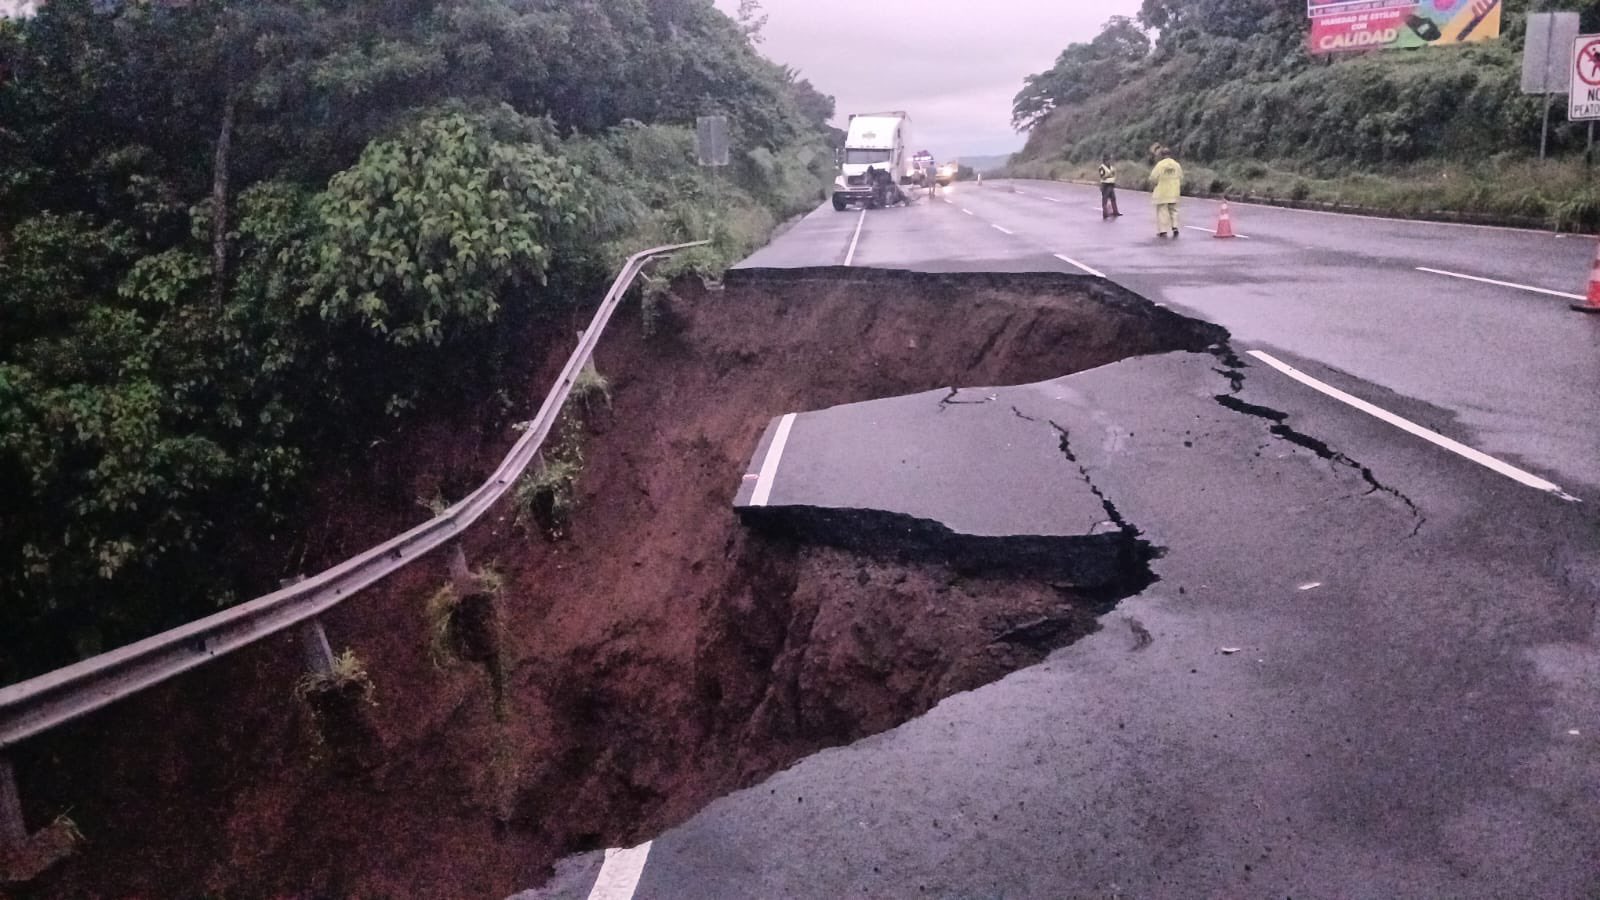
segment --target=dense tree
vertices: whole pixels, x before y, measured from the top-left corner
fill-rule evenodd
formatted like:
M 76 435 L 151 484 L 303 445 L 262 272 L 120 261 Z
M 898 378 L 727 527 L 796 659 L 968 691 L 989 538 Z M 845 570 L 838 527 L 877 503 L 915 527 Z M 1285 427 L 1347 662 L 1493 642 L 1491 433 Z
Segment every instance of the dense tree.
M 709 0 L 204 0 L 182 5 L 55 0 L 24 22 L 0 21 L 0 389 L 0 635 L 0 682 L 190 617 L 258 589 L 229 564 L 228 531 L 271 519 L 310 457 L 337 453 L 387 417 L 411 406 L 432 384 L 453 386 L 508 354 L 511 324 L 587 291 L 635 243 L 712 236 L 723 254 L 742 250 L 774 217 L 814 203 L 824 175 L 831 97 L 754 53 L 751 28 L 716 11 Z M 737 148 L 732 183 L 717 189 L 694 164 L 692 120 L 710 112 L 730 116 Z
M 1053 67 L 1045 72 L 1028 76 L 1013 105 L 1013 125 L 1022 130 L 1030 128 L 1057 106 L 1082 101 L 1115 87 L 1145 61 L 1151 50 L 1150 39 L 1133 19 L 1118 15 L 1108 20 L 1100 33 L 1091 42 L 1071 45 L 1061 53 Z

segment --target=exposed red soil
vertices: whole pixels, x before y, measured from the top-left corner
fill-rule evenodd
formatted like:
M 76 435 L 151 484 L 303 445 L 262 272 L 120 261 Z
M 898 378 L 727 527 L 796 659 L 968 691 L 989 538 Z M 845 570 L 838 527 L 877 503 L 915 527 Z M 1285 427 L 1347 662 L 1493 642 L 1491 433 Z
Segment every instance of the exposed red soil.
M 940 387 L 1035 382 L 1141 353 L 1203 348 L 1208 336 L 1175 317 L 1083 279 L 1025 276 L 923 276 L 830 272 L 736 284 L 719 293 L 681 287 L 654 337 L 646 337 L 637 308 L 621 311 L 601 343 L 596 363 L 612 380 L 613 405 L 590 413 L 578 504 L 564 539 L 553 543 L 516 526 L 509 502 L 493 512 L 465 542 L 468 559 L 499 571 L 506 714 L 497 718 L 484 665 L 435 663 L 425 602 L 447 581 L 444 558 L 428 560 L 344 605 L 325 621 L 335 648 L 354 647 L 371 674 L 376 696 L 356 728 L 320 732 L 294 689 L 302 658 L 292 636 L 244 651 L 26 746 L 18 757 L 26 803 L 37 824 L 68 808 L 89 840 L 78 857 L 16 892 L 21 896 L 499 897 L 542 881 L 562 854 L 641 839 L 814 750 L 893 727 L 952 693 L 985 683 L 1092 629 L 1096 603 L 1044 584 L 998 577 L 962 579 L 939 565 L 883 562 L 746 532 L 730 508 L 742 471 L 770 415 Z M 309 523 L 308 569 L 337 560 L 426 517 L 417 498 L 457 496 L 491 469 L 516 436 L 488 402 L 444 416 L 327 473 Z M 520 408 L 533 409 L 550 382 L 554 360 L 531 375 Z

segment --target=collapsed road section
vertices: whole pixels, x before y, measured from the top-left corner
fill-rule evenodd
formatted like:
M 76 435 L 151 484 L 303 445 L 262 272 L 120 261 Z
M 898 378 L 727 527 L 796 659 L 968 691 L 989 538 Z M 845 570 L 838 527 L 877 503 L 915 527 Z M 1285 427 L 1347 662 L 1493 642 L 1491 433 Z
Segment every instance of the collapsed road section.
M 1066 453 L 1049 424 L 1028 423 L 1053 456 L 1060 483 L 1030 487 L 1041 498 L 1059 489 L 1077 498 L 1055 526 L 1046 503 L 1037 528 L 987 529 L 979 522 L 890 510 L 814 522 L 837 538 L 818 546 L 807 533 L 744 528 L 729 502 L 772 415 L 935 390 L 932 404 L 965 402 L 962 385 L 1035 383 L 1143 354 L 1204 350 L 1225 336 L 1094 279 L 1062 275 L 938 275 L 822 269 L 734 272 L 720 291 L 686 280 L 654 300 L 644 315 L 619 315 L 596 355 L 604 381 L 583 395 L 538 482 L 464 542 L 498 608 L 457 623 L 444 568 L 416 567 L 340 610 L 328 629 L 355 652 L 372 689 L 358 728 L 319 721 L 273 673 L 292 641 L 247 652 L 38 743 L 23 762 L 35 816 L 68 802 L 92 849 L 31 887 L 41 896 L 230 894 L 493 895 L 540 882 L 564 853 L 628 843 L 687 817 L 711 799 L 761 779 L 818 749 L 891 728 L 953 694 L 991 681 L 1094 629 L 1096 616 L 1149 581 L 1148 548 Z M 516 435 L 508 426 L 485 430 L 501 400 L 487 398 L 452 422 L 375 449 L 368 479 L 344 483 L 310 518 L 309 543 L 334 551 L 369 529 L 408 525 L 418 501 L 467 482 Z M 500 629 L 483 652 L 460 652 L 464 626 Z

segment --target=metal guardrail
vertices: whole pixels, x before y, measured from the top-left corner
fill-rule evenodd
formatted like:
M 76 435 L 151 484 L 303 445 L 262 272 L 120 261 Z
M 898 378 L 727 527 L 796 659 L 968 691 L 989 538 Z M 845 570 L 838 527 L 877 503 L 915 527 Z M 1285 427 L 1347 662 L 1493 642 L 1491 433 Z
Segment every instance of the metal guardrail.
M 255 599 L 160 634 L 0 689 L 0 750 L 13 745 L 298 624 L 311 621 L 357 593 L 459 536 L 506 494 L 536 456 L 623 295 L 650 260 L 708 242 L 701 241 L 649 249 L 628 258 L 532 423 L 486 482 L 433 519 L 318 574 Z

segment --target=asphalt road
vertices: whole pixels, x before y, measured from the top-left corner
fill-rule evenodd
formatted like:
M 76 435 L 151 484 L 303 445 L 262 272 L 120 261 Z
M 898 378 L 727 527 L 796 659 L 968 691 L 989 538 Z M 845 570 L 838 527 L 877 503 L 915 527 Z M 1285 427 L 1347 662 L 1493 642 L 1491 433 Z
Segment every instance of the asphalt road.
M 1585 239 L 1238 209 L 1239 241 L 1224 242 L 1192 229 L 1175 245 L 1156 241 L 1142 197 L 1124 198 L 1125 219 L 1102 224 L 1090 192 L 1067 186 L 958 188 L 946 202 L 866 214 L 818 211 L 748 262 L 760 266 L 851 264 L 942 270 L 1094 269 L 1150 298 L 1230 328 L 1237 367 L 1198 353 L 1138 358 L 1037 385 L 965 388 L 953 405 L 924 394 L 797 416 L 766 487 L 770 502 L 884 509 L 929 517 L 966 532 L 1077 531 L 1094 517 L 1076 504 L 1052 518 L 1050 504 L 1086 482 L 1166 553 L 1152 564 L 1160 580 L 1107 616 L 1103 630 L 1006 679 L 951 699 L 894 731 L 812 757 L 761 784 L 723 799 L 635 851 L 571 858 L 535 897 L 1600 897 L 1600 570 L 1596 523 L 1600 321 L 1568 311 L 1564 298 L 1417 271 L 1423 266 L 1560 291 L 1580 289 L 1594 245 Z M 915 444 L 937 438 L 940 452 L 861 464 L 865 425 Z M 967 455 L 977 484 L 949 491 L 949 469 Z M 1070 440 L 1072 463 L 1047 451 L 1060 425 Z M 754 454 L 756 470 L 770 458 L 780 417 Z M 1207 204 L 1187 203 L 1190 224 L 1210 226 Z M 1035 497 L 1014 490 L 1017 481 L 1041 485 Z
M 1224 326 L 1243 344 L 1273 348 L 1319 364 L 1337 386 L 1366 383 L 1434 408 L 1421 414 L 1421 424 L 1577 489 L 1600 490 L 1600 365 L 1595 364 L 1600 318 L 1573 314 L 1567 305 L 1584 292 L 1596 251 L 1594 238 L 1466 226 L 1394 221 L 1233 204 L 1234 225 L 1247 239 L 1216 240 L 1206 229 L 1216 225 L 1217 203 L 1189 199 L 1183 203 L 1184 238 L 1175 243 L 1157 240 L 1147 195 L 1123 192 L 1124 219 L 1102 222 L 1095 189 L 1074 185 L 1020 182 L 954 186 L 941 202 L 874 212 L 837 213 L 825 206 L 743 264 L 754 268 L 843 264 L 857 219 L 863 222 L 852 264 L 931 271 L 1093 271 L 1156 301 Z M 1556 296 L 1420 271 L 1419 266 L 1572 295 Z

